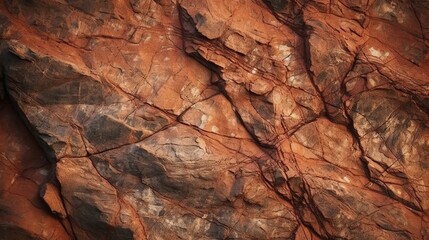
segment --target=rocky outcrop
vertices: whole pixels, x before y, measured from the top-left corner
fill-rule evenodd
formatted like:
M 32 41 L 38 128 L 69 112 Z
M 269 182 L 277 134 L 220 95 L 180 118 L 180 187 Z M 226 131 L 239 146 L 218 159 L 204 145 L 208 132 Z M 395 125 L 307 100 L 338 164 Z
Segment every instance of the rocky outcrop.
M 429 239 L 429 16 L 429 1 L 374 0 L 364 1 L 336 0 L 260 0 L 238 1 L 213 0 L 47 1 L 5 0 L 0 5 L 0 18 L 2 95 L 0 144 L 0 230 L 2 239 L 346 239 Z M 19 120 L 10 102 L 14 105 L 29 130 Z

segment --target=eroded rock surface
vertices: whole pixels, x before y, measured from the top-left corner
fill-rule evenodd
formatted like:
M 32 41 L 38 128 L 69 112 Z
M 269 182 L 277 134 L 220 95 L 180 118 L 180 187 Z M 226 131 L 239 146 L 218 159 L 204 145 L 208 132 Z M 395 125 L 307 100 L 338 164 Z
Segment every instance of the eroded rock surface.
M 22 147 L 36 144 L 24 127 L 15 126 L 9 111 L 1 115 L 1 153 L 0 239 L 38 238 L 43 239 L 429 239 L 429 14 L 429 1 L 376 0 L 362 1 L 340 0 L 210 0 L 48 1 L 4 0 L 0 5 L 1 98 L 8 97 L 13 101 L 46 155 L 30 153 Z

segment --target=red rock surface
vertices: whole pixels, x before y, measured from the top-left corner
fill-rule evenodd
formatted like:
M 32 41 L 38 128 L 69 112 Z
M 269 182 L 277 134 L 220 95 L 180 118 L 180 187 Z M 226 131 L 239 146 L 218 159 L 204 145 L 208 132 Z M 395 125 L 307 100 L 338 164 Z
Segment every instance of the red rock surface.
M 12 106 L 10 100 L 4 98 L 0 103 L 0 177 L 0 239 L 71 239 L 72 230 L 67 232 L 68 222 L 57 219 L 51 214 L 49 209 L 40 196 L 39 191 L 39 187 L 43 184 L 51 180 L 53 172 L 52 164 L 50 164 L 44 156 L 43 152 L 37 144 L 29 131 Z
M 50 1 L 4 0 L 0 4 L 1 93 L 12 99 L 39 145 L 35 141 L 14 112 L 8 99 L 3 101 L 1 112 L 0 239 L 367 239 L 429 239 L 429 1 L 377 0 L 360 1 L 342 0 L 210 0 Z

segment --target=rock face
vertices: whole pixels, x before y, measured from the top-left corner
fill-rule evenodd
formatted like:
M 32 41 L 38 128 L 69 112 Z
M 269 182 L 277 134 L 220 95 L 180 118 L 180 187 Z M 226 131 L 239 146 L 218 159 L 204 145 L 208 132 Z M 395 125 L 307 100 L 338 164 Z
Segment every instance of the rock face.
M 0 3 L 1 100 L 0 118 L 0 239 L 429 239 L 429 14 L 429 1 L 381 0 L 198 0 L 137 0 L 51 1 L 5 0 Z M 27 125 L 27 129 L 12 108 L 11 102 Z

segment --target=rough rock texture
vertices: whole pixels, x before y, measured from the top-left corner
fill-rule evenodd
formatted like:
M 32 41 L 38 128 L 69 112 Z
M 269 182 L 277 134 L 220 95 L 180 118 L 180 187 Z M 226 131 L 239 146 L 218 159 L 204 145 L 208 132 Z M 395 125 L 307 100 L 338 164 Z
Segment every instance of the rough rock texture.
M 48 181 L 52 181 L 54 176 L 52 166 L 47 160 L 42 151 L 33 138 L 16 112 L 12 107 L 10 100 L 1 99 L 0 104 L 0 182 L 0 239 L 58 239 L 71 239 L 72 232 L 70 228 L 70 222 L 66 219 L 57 219 L 40 196 L 39 192 L 39 188 Z M 50 189 L 56 189 L 53 185 Z
M 429 14 L 429 0 L 379 0 L 103 0 L 86 1 L 76 0 L 5 0 L 0 3 L 1 100 L 0 120 L 0 239 L 429 239 Z M 13 110 L 11 101 L 28 126 L 29 132 Z

